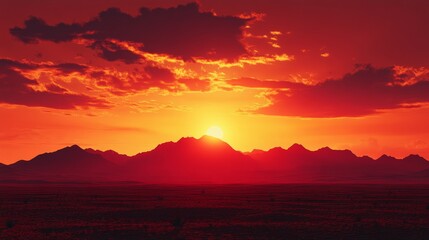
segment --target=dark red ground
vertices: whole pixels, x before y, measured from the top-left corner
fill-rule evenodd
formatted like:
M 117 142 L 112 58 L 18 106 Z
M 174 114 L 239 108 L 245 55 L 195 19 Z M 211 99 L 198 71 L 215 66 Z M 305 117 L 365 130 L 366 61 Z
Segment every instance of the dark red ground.
M 429 239 L 429 185 L 233 185 L 187 186 L 126 185 L 114 185 L 108 186 L 67 184 L 63 185 L 43 184 L 38 185 L 4 184 L 0 186 L 0 239 L 130 239 L 319 239 Z

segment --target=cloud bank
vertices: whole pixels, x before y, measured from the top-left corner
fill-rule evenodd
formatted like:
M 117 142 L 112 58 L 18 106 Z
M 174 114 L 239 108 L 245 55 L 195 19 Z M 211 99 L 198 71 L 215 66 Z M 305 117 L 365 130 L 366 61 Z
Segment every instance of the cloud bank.
M 225 60 L 232 61 L 247 53 L 246 49 L 241 41 L 243 37 L 243 28 L 250 19 L 232 16 L 218 16 L 211 12 L 200 12 L 198 3 L 189 4 L 165 9 L 161 8 L 150 9 L 142 7 L 136 17 L 128 14 L 116 8 L 110 8 L 102 12 L 90 21 L 82 23 L 59 23 L 55 25 L 48 25 L 42 18 L 32 17 L 24 22 L 24 27 L 14 27 L 10 29 L 10 33 L 25 43 L 36 43 L 41 40 L 50 41 L 57 43 L 78 40 L 86 42 L 88 47 L 97 51 L 99 56 L 109 61 L 119 60 L 129 64 L 139 61 L 144 58 L 123 47 L 119 42 L 123 42 L 135 44 L 142 51 L 150 53 L 165 54 L 188 61 L 198 58 L 214 60 Z
M 404 74 L 398 75 L 393 67 L 377 68 L 368 65 L 358 68 L 355 72 L 344 75 L 341 79 L 333 79 L 324 81 L 314 85 L 308 85 L 284 81 L 274 81 L 251 79 L 238 79 L 230 80 L 229 84 L 236 86 L 241 86 L 251 88 L 266 88 L 272 90 L 264 96 L 271 102 L 266 106 L 255 110 L 255 113 L 270 115 L 307 117 L 319 118 L 342 117 L 355 117 L 368 115 L 378 113 L 388 109 L 419 107 L 423 104 L 429 103 L 429 80 L 421 80 L 412 82 L 406 81 L 411 77 Z
M 3 103 L 30 106 L 44 107 L 60 109 L 70 109 L 94 107 L 97 108 L 105 108 L 109 107 L 109 103 L 102 99 L 82 94 L 69 93 L 66 89 L 54 84 L 47 85 L 46 90 L 41 90 L 37 88 L 42 86 L 37 81 L 24 76 L 21 71 L 32 70 L 42 67 L 46 67 L 53 68 L 66 73 L 72 71 L 83 71 L 83 68 L 76 64 L 62 64 L 47 66 L 38 66 L 6 59 L 0 59 L 0 102 Z

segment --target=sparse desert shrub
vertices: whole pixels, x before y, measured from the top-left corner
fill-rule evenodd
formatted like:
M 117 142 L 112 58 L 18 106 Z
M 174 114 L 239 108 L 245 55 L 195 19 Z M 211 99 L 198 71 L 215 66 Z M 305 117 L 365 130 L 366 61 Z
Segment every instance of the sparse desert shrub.
M 429 210 L 429 203 L 426 207 L 427 210 Z
M 6 220 L 5 222 L 5 226 L 7 229 L 11 229 L 12 228 L 16 225 L 15 221 L 8 219 L 10 220 Z
M 177 229 L 178 229 L 182 228 L 184 224 L 184 220 L 182 218 L 178 217 L 177 217 L 171 221 L 171 224 Z

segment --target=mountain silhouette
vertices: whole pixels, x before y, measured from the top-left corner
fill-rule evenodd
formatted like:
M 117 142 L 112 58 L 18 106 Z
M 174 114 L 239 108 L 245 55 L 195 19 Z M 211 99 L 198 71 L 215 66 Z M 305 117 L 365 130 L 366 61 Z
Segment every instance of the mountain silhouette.
M 0 173 L 4 171 L 7 171 L 8 167 L 7 165 L 0 163 Z
M 156 179 L 160 182 L 167 182 L 171 181 L 184 183 L 193 182 L 215 182 L 219 183 L 224 182 L 240 182 L 244 179 L 242 174 L 250 174 L 245 169 L 250 170 L 248 168 L 251 158 L 235 150 L 229 145 L 221 140 L 210 136 L 203 136 L 198 139 L 191 137 L 182 138 L 176 142 L 169 142 L 158 145 L 154 150 L 138 154 L 132 157 L 128 164 L 129 169 L 139 175 L 138 180 L 148 182 L 150 182 Z
M 22 178 L 26 179 L 34 179 L 34 178 L 46 180 L 96 180 L 103 179 L 105 180 L 110 179 L 110 175 L 105 175 L 103 174 L 111 173 L 115 166 L 111 163 L 99 155 L 90 153 L 84 150 L 77 145 L 73 145 L 54 152 L 41 154 L 28 161 L 22 160 L 10 165 L 11 169 L 15 170 L 15 172 L 20 174 Z
M 321 148 L 315 151 L 309 151 L 299 144 L 295 144 L 286 150 L 278 147 L 265 151 L 253 151 L 247 154 L 254 159 L 262 161 L 271 169 L 271 175 L 278 175 L 280 179 L 294 182 L 309 181 L 356 181 L 389 180 L 393 178 L 400 178 L 401 176 L 424 170 L 429 167 L 429 162 L 417 155 L 412 155 L 401 160 L 384 155 L 376 160 L 366 156 L 358 157 L 349 150 L 333 150 L 328 147 Z M 287 177 L 284 173 L 288 173 Z
M 0 174 L 4 173 L 8 173 L 6 172 L 10 171 L 10 166 L 0 163 Z
M 88 148 L 84 150 L 89 153 L 99 155 L 101 156 L 105 159 L 113 163 L 121 165 L 124 164 L 130 159 L 128 155 L 118 153 L 118 152 L 112 150 L 100 151 L 102 150 L 97 150 L 90 148 Z
M 357 156 L 349 150 L 334 150 L 328 147 L 322 148 L 312 152 L 299 144 L 295 144 L 288 148 L 275 147 L 267 151 L 259 150 L 243 153 L 234 149 L 224 141 L 210 136 L 202 136 L 201 138 L 185 137 L 175 142 L 167 142 L 160 144 L 153 150 L 130 156 L 118 153 L 112 150 L 103 151 L 92 149 L 83 149 L 77 145 L 69 146 L 54 152 L 44 153 L 28 161 L 22 160 L 10 165 L 0 164 L 0 180 L 20 180 L 67 181 L 137 181 L 147 183 L 166 183 L 170 184 L 193 183 L 279 183 L 302 182 L 351 182 L 366 183 L 389 182 L 410 182 L 429 183 L 429 161 L 417 155 L 410 155 L 401 160 L 384 154 L 376 160 L 366 156 Z

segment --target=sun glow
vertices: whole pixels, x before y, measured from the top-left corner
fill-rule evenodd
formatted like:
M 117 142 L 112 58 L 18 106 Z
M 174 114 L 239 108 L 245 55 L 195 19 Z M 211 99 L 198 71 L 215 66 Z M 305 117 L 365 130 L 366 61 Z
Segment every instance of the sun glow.
M 206 135 L 214 137 L 221 139 L 223 139 L 223 132 L 221 128 L 217 126 L 212 126 L 208 128 L 206 132 Z

